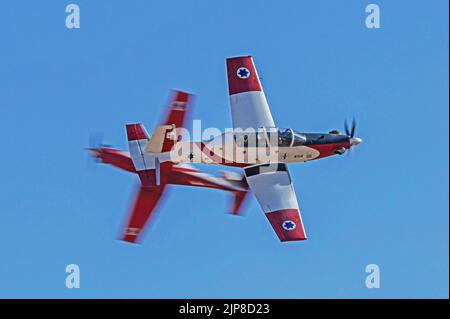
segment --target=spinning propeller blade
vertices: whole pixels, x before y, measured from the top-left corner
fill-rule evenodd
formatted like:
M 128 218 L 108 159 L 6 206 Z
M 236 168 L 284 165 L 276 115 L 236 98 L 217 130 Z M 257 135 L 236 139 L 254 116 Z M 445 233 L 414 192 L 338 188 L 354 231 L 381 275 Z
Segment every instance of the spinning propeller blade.
M 345 134 L 351 138 L 353 138 L 355 134 L 356 130 L 356 121 L 354 117 L 353 117 L 351 129 L 349 129 L 348 125 L 347 120 L 345 120 L 344 124 Z
M 352 149 L 352 147 L 357 145 L 361 143 L 363 141 L 359 138 L 355 137 L 356 128 L 357 124 L 355 119 L 353 116 L 351 127 L 350 129 L 347 122 L 347 120 L 345 120 L 344 125 L 346 135 L 349 137 L 350 142 L 350 146 L 349 151 Z M 348 153 L 349 155 L 350 153 L 348 151 Z
M 88 161 L 88 165 L 87 163 L 89 169 L 93 169 L 96 167 L 92 165 L 92 163 L 91 159 L 92 159 L 94 163 L 100 163 L 101 161 L 98 155 L 101 151 L 102 148 L 106 148 L 111 147 L 111 145 L 105 144 L 101 141 L 103 141 L 103 133 L 99 132 L 89 133 L 89 146 L 86 150 L 89 154 Z

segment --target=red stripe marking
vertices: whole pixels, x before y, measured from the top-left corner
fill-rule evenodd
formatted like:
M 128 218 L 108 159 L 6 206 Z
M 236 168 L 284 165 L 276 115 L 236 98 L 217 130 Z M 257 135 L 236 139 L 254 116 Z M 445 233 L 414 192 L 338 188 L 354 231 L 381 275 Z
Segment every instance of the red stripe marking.
M 350 147 L 350 146 L 349 142 L 344 142 L 340 143 L 330 144 L 325 144 L 307 145 L 307 146 L 320 152 L 320 155 L 316 158 L 315 159 L 336 155 L 334 151 L 339 147 L 343 147 L 347 149 L 347 151 Z

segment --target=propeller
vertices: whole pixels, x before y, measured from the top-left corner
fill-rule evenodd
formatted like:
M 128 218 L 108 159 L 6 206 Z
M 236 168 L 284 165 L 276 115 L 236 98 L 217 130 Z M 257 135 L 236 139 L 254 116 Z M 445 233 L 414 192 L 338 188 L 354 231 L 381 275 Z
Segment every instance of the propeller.
M 97 132 L 93 133 L 89 133 L 89 147 L 85 149 L 89 154 L 88 163 L 88 167 L 92 170 L 93 166 L 89 164 L 93 162 L 89 160 L 90 159 L 94 159 L 92 160 L 96 163 L 100 163 L 101 161 L 99 157 L 98 158 L 98 154 L 101 150 L 101 148 L 111 147 L 110 145 L 106 144 L 103 143 L 103 133 Z
M 351 129 L 349 129 L 348 124 L 346 119 L 344 125 L 346 135 L 350 137 L 351 138 L 353 138 L 356 130 L 356 122 L 355 118 L 353 118 L 352 123 Z
M 352 147 L 361 143 L 362 141 L 362 139 L 357 137 L 355 137 L 356 128 L 357 124 L 355 118 L 353 117 L 350 129 L 347 122 L 347 120 L 345 120 L 344 125 L 345 132 L 346 134 L 349 138 L 350 144 L 350 149 L 349 149 L 350 151 Z
M 89 149 L 93 149 L 106 148 L 113 147 L 109 144 L 103 143 L 103 133 L 97 132 L 93 133 L 90 133 L 89 138 Z

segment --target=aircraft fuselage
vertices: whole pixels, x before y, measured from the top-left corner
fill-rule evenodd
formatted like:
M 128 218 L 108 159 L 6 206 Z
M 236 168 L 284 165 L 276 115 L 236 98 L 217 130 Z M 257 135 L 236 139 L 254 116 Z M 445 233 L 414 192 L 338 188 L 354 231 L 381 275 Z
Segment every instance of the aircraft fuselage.
M 290 129 L 287 129 L 274 132 L 262 132 L 253 133 L 241 132 L 237 133 L 233 132 L 229 132 L 215 137 L 209 141 L 197 142 L 177 142 L 171 154 L 171 161 L 176 162 L 185 162 L 209 164 L 216 164 L 228 166 L 246 166 L 271 162 L 276 163 L 304 162 L 334 155 L 341 155 L 353 145 L 361 142 L 346 135 L 335 133 L 299 133 Z

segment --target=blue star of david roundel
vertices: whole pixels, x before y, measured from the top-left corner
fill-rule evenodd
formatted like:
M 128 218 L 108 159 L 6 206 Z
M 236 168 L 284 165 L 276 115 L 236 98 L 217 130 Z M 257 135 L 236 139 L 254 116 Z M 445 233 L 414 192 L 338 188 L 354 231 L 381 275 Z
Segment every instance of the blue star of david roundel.
M 250 72 L 247 68 L 243 67 L 239 67 L 237 70 L 237 76 L 242 79 L 245 79 L 249 77 L 250 76 Z
M 296 226 L 295 222 L 294 222 L 290 220 L 287 220 L 282 223 L 283 230 L 284 229 L 290 231 L 295 229 L 296 227 Z

